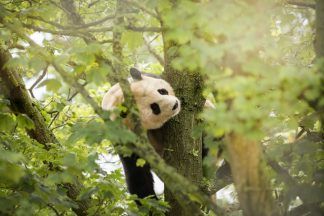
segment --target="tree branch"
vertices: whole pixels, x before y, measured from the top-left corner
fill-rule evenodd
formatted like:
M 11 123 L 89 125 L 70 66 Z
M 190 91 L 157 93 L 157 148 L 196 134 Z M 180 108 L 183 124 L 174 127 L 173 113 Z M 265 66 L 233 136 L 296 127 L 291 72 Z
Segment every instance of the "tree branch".
M 155 32 L 159 33 L 162 32 L 163 29 L 159 27 L 147 27 L 133 26 L 127 25 L 129 26 L 125 26 L 125 29 L 137 32 Z
M 57 28 L 67 30 L 65 29 L 70 29 L 72 28 L 67 28 L 67 26 L 64 26 L 58 23 L 48 20 L 45 19 L 39 16 L 28 15 L 27 18 L 35 20 L 40 21 L 53 26 Z
M 55 207 L 51 204 L 47 204 L 47 206 L 55 212 L 56 216 L 60 216 L 61 215 Z
M 100 2 L 100 0 L 96 0 L 88 4 L 88 8 L 90 8 L 99 2 Z
M 24 24 L 26 23 L 22 24 L 25 28 L 31 29 L 35 31 L 50 33 L 55 35 L 68 36 L 76 37 L 80 37 L 82 38 L 87 37 L 83 32 L 81 32 L 73 30 L 54 30 L 46 28 L 44 28 L 29 24 Z M 88 39 L 90 38 L 86 38 Z
M 77 14 L 77 12 L 74 5 L 74 1 L 72 0 L 63 0 L 59 1 L 61 2 L 64 12 L 65 11 L 69 10 L 71 12 L 66 12 L 68 17 L 73 21 L 72 24 L 75 25 L 81 25 L 85 22 L 81 19 L 81 16 Z M 111 66 L 113 72 L 114 70 L 111 60 L 101 57 L 103 56 L 95 55 L 96 59 L 99 64 L 107 64 Z M 91 39 L 83 38 L 86 43 L 88 44 L 91 42 L 97 42 L 96 38 L 90 33 L 88 31 L 88 34 L 87 34 L 90 38 Z M 80 19 L 76 20 L 72 19 L 72 17 L 80 17 Z M 114 77 L 108 77 L 112 80 L 111 81 L 115 80 Z
M 98 20 L 88 23 L 76 25 L 70 25 L 64 26 L 58 23 L 43 19 L 42 17 L 34 16 L 28 16 L 28 18 L 44 22 L 45 23 L 49 24 L 56 27 L 64 30 L 79 29 L 86 28 L 98 25 L 103 23 L 114 18 L 115 18 L 116 15 L 108 15 Z
M 54 30 L 46 28 L 39 27 L 31 24 L 28 24 L 24 23 L 23 26 L 30 29 L 37 31 L 50 33 L 56 35 L 63 35 L 77 37 L 83 37 L 87 36 L 89 40 L 89 35 L 85 34 L 88 32 L 109 32 L 113 31 L 114 27 L 91 28 L 82 30 L 82 27 L 78 28 L 71 28 L 64 26 L 59 27 L 63 30 Z M 138 32 L 160 32 L 163 30 L 162 29 L 158 27 L 157 27 L 134 26 L 128 25 L 124 27 L 124 28 L 131 31 Z M 58 25 L 60 24 L 55 24 Z M 78 30 L 80 31 L 75 31 Z
M 267 162 L 270 167 L 277 173 L 285 184 L 292 188 L 295 188 L 299 197 L 303 202 L 304 203 L 312 203 L 308 201 L 310 197 L 309 198 L 308 194 L 305 194 L 304 190 L 299 190 L 296 188 L 302 188 L 292 176 L 290 176 L 289 172 L 278 164 L 276 161 L 269 159 L 268 158 Z M 311 212 L 312 212 L 312 215 L 320 215 L 321 209 L 316 205 L 312 205 L 312 208 L 307 209 Z
M 163 30 L 159 27 L 152 27 L 138 26 L 134 26 L 128 25 L 123 27 L 127 30 L 128 30 L 136 32 L 160 32 Z M 114 30 L 114 27 L 103 27 L 101 28 L 92 28 L 87 29 L 87 32 L 109 32 Z
M 48 64 L 43 71 L 42 73 L 32 85 L 29 89 L 28 89 L 32 97 L 35 98 L 34 93 L 33 95 L 33 90 L 38 84 L 45 76 L 47 72 L 48 66 Z
M 133 1 L 127 0 L 125 2 L 129 3 L 145 12 L 158 20 L 161 21 L 161 18 L 158 16 L 159 15 L 147 9 L 147 6 L 144 5 L 138 2 L 131 0 Z
M 158 61 L 163 67 L 165 63 L 163 58 L 153 50 L 153 48 L 151 47 L 149 42 L 143 37 L 144 42 L 148 50 Z
M 96 114 L 97 114 L 101 117 L 103 112 L 101 108 L 90 95 L 84 87 L 79 83 L 62 68 L 59 64 L 54 61 L 51 61 L 50 63 L 60 75 L 66 83 L 75 88 L 90 105 L 94 110 Z
M 30 117 L 33 121 L 36 129 L 32 129 L 28 131 L 30 137 L 36 140 L 44 145 L 45 149 L 49 149 L 48 143 L 58 143 L 58 142 L 54 135 L 48 129 L 43 117 L 40 112 L 36 108 L 36 107 L 30 97 L 22 79 L 18 73 L 5 67 L 6 62 L 8 62 L 11 57 L 7 51 L 0 49 L 0 66 L 1 72 L 0 76 L 2 79 L 7 89 L 8 93 L 7 95 L 12 103 L 11 104 L 14 111 L 25 114 Z
M 316 5 L 315 3 L 310 3 L 298 1 L 292 0 L 287 0 L 286 3 L 292 5 L 299 7 L 305 7 L 313 9 L 315 9 Z

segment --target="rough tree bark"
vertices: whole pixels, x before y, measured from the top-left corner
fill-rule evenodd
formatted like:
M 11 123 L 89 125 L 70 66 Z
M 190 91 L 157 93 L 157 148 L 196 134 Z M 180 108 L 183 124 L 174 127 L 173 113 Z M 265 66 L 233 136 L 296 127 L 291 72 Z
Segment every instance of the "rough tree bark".
M 184 71 L 179 71 L 175 70 L 169 65 L 173 58 L 174 57 L 166 55 L 165 58 L 166 61 L 164 75 L 165 79 L 170 82 L 174 89 L 177 96 L 181 101 L 181 112 L 174 119 L 170 121 L 162 128 L 163 134 L 168 134 L 164 138 L 164 143 L 167 144 L 164 154 L 164 158 L 168 164 L 176 168 L 179 173 L 184 176 L 193 183 L 200 186 L 202 179 L 202 141 L 201 137 L 197 139 L 192 138 L 192 133 L 193 129 L 197 124 L 197 116 L 203 106 L 204 100 L 202 96 L 202 77 L 197 73 L 191 73 Z M 179 204 L 173 194 L 168 190 L 166 184 L 165 197 L 171 206 L 171 209 L 168 215 L 175 215 L 179 216 L 193 214 L 186 211 L 188 208 Z M 165 46 L 165 53 L 172 47 Z M 187 205 L 193 205 L 193 203 L 187 203 Z
M 176 96 L 181 100 L 181 112 L 173 119 L 166 124 L 160 129 L 163 134 L 167 134 L 164 138 L 165 149 L 164 158 L 168 164 L 176 168 L 177 172 L 186 177 L 190 181 L 196 185 L 200 185 L 203 177 L 202 168 L 202 141 L 201 136 L 197 139 L 192 138 L 192 134 L 193 128 L 198 124 L 197 116 L 202 110 L 205 100 L 202 95 L 203 85 L 203 80 L 201 75 L 199 72 L 179 71 L 174 69 L 171 65 L 172 60 L 178 55 L 168 51 L 171 49 L 177 49 L 178 45 L 171 41 L 167 41 L 164 36 L 165 31 L 163 35 L 164 45 L 164 54 L 165 64 L 163 76 L 171 85 L 174 88 Z M 171 207 L 169 215 L 185 216 L 190 215 L 198 215 L 202 212 L 192 212 L 189 206 L 196 205 L 192 202 L 185 203 L 178 201 L 175 195 L 168 190 L 168 185 L 166 185 L 165 196 L 166 201 L 168 201 Z
M 316 55 L 317 58 L 321 58 L 324 57 L 324 1 L 320 0 L 317 0 L 316 3 L 315 10 L 316 8 L 316 19 L 315 24 L 316 32 L 314 44 Z
M 323 102 L 324 86 L 324 1 L 322 0 L 317 0 L 316 2 L 315 9 L 316 13 L 315 28 L 316 31 L 314 43 L 314 47 L 316 55 L 316 58 L 318 62 L 319 66 L 319 70 L 321 82 L 321 89 L 319 89 L 319 94 L 318 98 L 315 99 L 316 102 L 313 107 L 318 113 L 320 117 L 322 133 L 324 130 L 324 106 L 322 100 Z

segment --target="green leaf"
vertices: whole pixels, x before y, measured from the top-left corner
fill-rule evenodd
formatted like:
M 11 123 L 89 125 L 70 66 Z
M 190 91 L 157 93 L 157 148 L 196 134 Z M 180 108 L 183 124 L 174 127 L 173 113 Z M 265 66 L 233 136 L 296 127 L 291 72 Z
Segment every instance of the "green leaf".
M 18 126 L 22 128 L 30 129 L 34 129 L 35 128 L 34 123 L 26 114 L 19 114 L 17 117 Z
M 98 85 L 101 84 L 106 81 L 107 77 L 107 74 L 111 72 L 111 70 L 110 66 L 106 65 L 105 65 L 101 67 L 95 67 L 90 69 L 89 73 L 87 75 L 88 80 L 91 82 L 93 82 Z
M 74 125 L 72 129 L 72 133 L 66 142 L 70 143 L 74 143 L 79 140 L 84 139 L 90 145 L 95 143 L 99 143 L 105 139 L 118 143 L 126 143 L 134 141 L 136 139 L 136 135 L 130 131 L 125 129 L 121 126 L 121 122 L 114 120 L 116 121 L 110 122 L 105 123 L 97 121 L 92 121 L 84 123 L 78 123 Z
M 92 194 L 96 193 L 99 189 L 98 187 L 94 187 L 92 188 L 88 188 L 83 192 L 79 195 L 79 199 L 81 200 L 85 200 L 91 197 L 92 195 Z
M 2 111 L 6 109 L 10 104 L 10 101 L 6 99 L 1 99 L 0 97 L 0 111 Z
M 14 115 L 7 113 L 0 113 L 0 131 L 8 132 L 12 131 L 15 126 L 16 126 L 16 121 L 14 120 L 16 120 Z
M 129 31 L 123 32 L 121 41 L 123 44 L 127 44 L 130 50 L 133 50 L 139 47 L 143 44 L 143 37 L 141 33 Z
M 140 158 L 138 160 L 137 158 L 136 165 L 136 166 L 141 167 L 143 167 L 145 165 L 146 161 L 144 159 Z
M 28 59 L 26 57 L 22 56 L 14 58 L 9 59 L 9 61 L 5 64 L 5 68 L 6 67 L 14 69 L 21 68 L 28 68 Z
M 0 159 L 1 161 L 5 161 L 11 163 L 15 163 L 20 162 L 24 160 L 24 156 L 20 153 L 13 152 L 9 151 L 0 150 Z
M 75 154 L 71 153 L 67 155 L 63 158 L 62 162 L 63 164 L 64 165 L 70 167 L 77 166 L 77 159 Z
M 9 151 L 0 150 L 0 183 L 16 183 L 24 176 L 25 172 L 23 168 L 19 163 L 23 162 L 24 160 L 24 156 L 20 153 L 13 152 Z
M 46 89 L 49 91 L 57 92 L 60 88 L 62 86 L 60 81 L 56 80 L 58 79 L 52 78 L 54 79 L 49 79 L 45 80 L 38 85 L 37 88 L 44 86 L 46 86 Z
M 33 57 L 35 58 L 30 59 L 29 64 L 29 66 L 35 70 L 35 72 L 38 72 L 42 70 L 46 67 L 46 63 L 43 59 L 38 57 Z
M 300 125 L 309 129 L 313 129 L 315 124 L 319 119 L 319 117 L 317 113 L 313 113 L 311 114 L 307 116 L 306 116 L 301 120 Z
M 293 145 L 294 151 L 295 151 L 299 154 L 304 154 L 313 153 L 320 149 L 320 141 L 315 139 L 315 141 L 311 136 L 307 136 L 295 142 L 294 147 Z

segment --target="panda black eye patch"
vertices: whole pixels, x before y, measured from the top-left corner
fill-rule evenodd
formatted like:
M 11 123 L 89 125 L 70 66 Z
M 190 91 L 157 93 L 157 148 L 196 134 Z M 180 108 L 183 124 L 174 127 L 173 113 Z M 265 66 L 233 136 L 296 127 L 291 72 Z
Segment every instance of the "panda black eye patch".
M 161 112 L 159 105 L 156 103 L 152 103 L 150 106 L 152 110 L 152 112 L 156 115 L 160 114 Z
M 165 89 L 158 89 L 157 91 L 162 95 L 168 95 L 168 91 Z

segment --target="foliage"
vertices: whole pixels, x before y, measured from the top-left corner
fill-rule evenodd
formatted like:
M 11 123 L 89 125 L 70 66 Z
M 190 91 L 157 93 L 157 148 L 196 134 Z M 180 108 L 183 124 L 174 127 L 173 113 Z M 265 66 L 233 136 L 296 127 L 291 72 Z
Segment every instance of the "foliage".
M 62 66 L 77 83 L 84 86 L 98 105 L 103 95 L 113 83 L 107 82 L 114 72 L 111 62 L 119 61 L 113 56 L 112 30 L 122 29 L 123 67 L 127 68 L 134 65 L 148 72 L 162 73 L 164 49 L 161 33 L 160 19 L 167 29 L 166 38 L 179 44 L 179 50 L 168 50 L 176 56 L 171 66 L 179 70 L 200 71 L 205 77 L 205 96 L 215 103 L 216 109 L 205 110 L 201 116 L 205 122 L 203 130 L 207 131 L 210 154 L 206 162 L 209 167 L 218 164 L 221 145 L 213 140 L 229 133 L 237 133 L 261 142 L 268 164 L 265 169 L 270 178 L 275 197 L 282 214 L 287 214 L 302 205 L 323 205 L 323 133 L 320 118 L 321 113 L 310 106 L 309 101 L 320 98 L 320 104 L 324 104 L 319 90 L 321 86 L 320 61 L 316 61 L 312 45 L 315 18 L 314 10 L 287 5 L 282 1 L 214 1 L 180 1 L 174 9 L 170 1 L 126 1 L 124 14 L 115 14 L 116 1 L 75 1 L 76 8 L 83 21 L 77 26 L 68 16 L 58 0 L 4 1 L 0 3 L 1 38 L 0 43 L 1 49 L 9 49 L 13 58 L 6 63 L 6 68 L 18 70 L 30 91 L 35 94 L 34 104 L 42 114 L 48 127 L 55 135 L 60 144 L 52 143 L 49 150 L 28 135 L 28 130 L 37 129 L 27 114 L 13 112 L 4 91 L 0 91 L 0 215 L 75 215 L 72 209 L 77 207 L 77 203 L 67 196 L 63 184 L 82 182 L 83 188 L 76 200 L 89 200 L 88 215 L 147 215 L 150 208 L 157 215 L 161 215 L 169 208 L 163 201 L 141 200 L 143 206 L 137 207 L 132 200 L 137 199 L 126 193 L 124 177 L 121 170 L 107 171 L 99 162 L 100 154 L 116 154 L 113 144 L 127 143 L 136 139 L 135 135 L 123 127 L 120 120 L 106 123 L 99 119 L 90 106 L 78 93 L 78 89 L 64 82 L 59 73 L 49 62 L 55 62 Z M 9 23 L 41 46 L 41 51 L 3 23 Z M 237 215 L 240 210 L 231 208 L 224 198 L 220 197 L 223 207 L 230 210 L 229 215 Z M 114 17 L 123 16 L 124 26 L 114 26 Z M 4 89 L 4 79 L 0 83 L 0 90 Z M 49 169 L 49 163 L 60 169 Z M 140 159 L 137 164 L 144 165 L 145 160 Z M 227 159 L 226 151 L 222 156 Z M 45 57 L 44 52 L 51 54 Z

